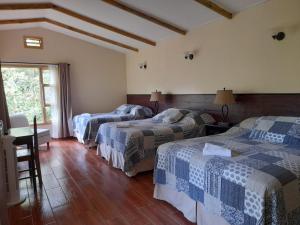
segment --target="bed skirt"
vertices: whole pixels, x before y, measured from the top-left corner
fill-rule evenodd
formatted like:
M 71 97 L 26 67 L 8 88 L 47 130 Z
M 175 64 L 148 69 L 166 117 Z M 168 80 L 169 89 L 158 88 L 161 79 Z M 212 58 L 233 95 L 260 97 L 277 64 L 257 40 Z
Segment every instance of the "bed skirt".
M 80 133 L 75 130 L 73 132 L 73 136 L 77 138 L 78 142 L 80 142 L 80 143 L 85 145 L 89 148 L 92 148 L 97 146 L 98 145 L 94 142 L 96 141 L 87 140 L 85 141 L 81 135 L 80 134 Z
M 158 184 L 156 184 L 154 189 L 154 193 L 153 197 L 159 200 L 163 200 L 169 203 L 183 213 L 184 216 L 190 221 L 195 223 L 196 221 L 196 201 L 195 201 L 188 197 L 185 193 L 174 190 L 170 187 L 166 185 Z
M 73 136 L 77 138 L 78 142 L 83 143 L 81 144 L 85 144 L 83 139 L 79 132 L 77 130 L 73 130 Z
M 167 185 L 157 184 L 156 183 L 154 191 L 154 198 L 161 200 L 163 200 L 167 202 L 182 212 L 186 219 L 192 222 L 197 222 L 197 225 L 230 225 L 225 219 L 218 215 L 213 214 L 205 209 L 203 204 L 201 202 L 197 202 L 193 200 L 189 197 L 183 192 L 179 192 Z
M 105 144 L 101 144 L 97 146 L 97 155 L 102 157 L 105 158 L 112 167 L 120 169 L 124 172 L 124 158 L 122 153 L 116 150 L 110 146 Z M 132 170 L 125 172 L 125 173 L 128 177 L 132 177 L 141 172 L 149 171 L 153 170 L 155 158 L 153 157 L 154 158 L 149 158 L 142 161 L 136 164 Z

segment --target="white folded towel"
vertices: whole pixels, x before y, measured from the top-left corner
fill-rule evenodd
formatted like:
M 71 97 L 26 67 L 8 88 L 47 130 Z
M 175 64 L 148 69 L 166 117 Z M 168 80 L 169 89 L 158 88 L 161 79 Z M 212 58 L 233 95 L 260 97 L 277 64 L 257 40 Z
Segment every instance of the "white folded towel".
M 118 128 L 128 128 L 131 126 L 129 124 L 125 124 L 124 122 L 124 124 L 120 123 L 115 126 Z
M 214 155 L 215 156 L 232 157 L 232 151 L 229 149 L 216 145 L 208 143 L 205 143 L 205 145 L 203 149 L 203 155 L 206 156 L 210 156 Z

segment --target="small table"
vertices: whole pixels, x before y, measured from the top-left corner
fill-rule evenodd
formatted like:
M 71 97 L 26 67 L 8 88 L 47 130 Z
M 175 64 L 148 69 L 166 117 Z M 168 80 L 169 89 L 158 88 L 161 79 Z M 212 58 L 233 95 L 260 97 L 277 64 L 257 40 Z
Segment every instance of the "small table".
M 19 145 L 27 145 L 27 148 L 30 149 L 32 155 L 34 155 L 33 144 L 33 138 L 34 134 L 32 128 L 30 127 L 21 127 L 19 128 L 12 128 L 8 130 L 9 136 L 10 136 L 14 138 L 13 144 L 16 146 Z M 16 185 L 12 180 L 11 184 L 13 186 L 9 189 L 12 190 L 11 188 L 15 187 L 16 188 L 16 192 L 11 194 L 13 196 L 9 197 L 14 200 L 9 205 L 13 205 L 21 203 L 27 198 L 21 198 L 19 191 L 19 187 L 17 166 L 16 151 L 13 151 L 13 153 L 11 153 L 11 164 L 12 164 L 9 171 L 11 177 L 15 177 L 15 179 Z M 14 171 L 13 167 L 14 168 L 16 169 Z
M 31 127 L 22 127 L 18 128 L 13 128 L 9 129 L 9 135 L 15 138 L 15 140 L 13 143 L 16 145 L 27 145 L 28 149 L 32 149 L 33 147 L 33 135 L 34 135 L 33 131 Z
M 206 133 L 206 135 L 214 135 L 218 134 L 223 133 L 230 129 L 233 125 L 231 124 L 224 126 L 226 125 L 212 124 L 207 124 L 209 125 L 205 125 Z

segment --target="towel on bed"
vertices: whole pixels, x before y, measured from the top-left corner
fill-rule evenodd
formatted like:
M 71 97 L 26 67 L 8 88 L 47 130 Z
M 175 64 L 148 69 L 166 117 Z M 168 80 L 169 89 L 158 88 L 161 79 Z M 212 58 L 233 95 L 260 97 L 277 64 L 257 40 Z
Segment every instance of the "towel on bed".
M 228 157 L 232 157 L 232 151 L 229 149 L 225 148 L 221 146 L 216 145 L 208 143 L 205 143 L 205 145 L 203 149 L 203 156 L 219 156 Z

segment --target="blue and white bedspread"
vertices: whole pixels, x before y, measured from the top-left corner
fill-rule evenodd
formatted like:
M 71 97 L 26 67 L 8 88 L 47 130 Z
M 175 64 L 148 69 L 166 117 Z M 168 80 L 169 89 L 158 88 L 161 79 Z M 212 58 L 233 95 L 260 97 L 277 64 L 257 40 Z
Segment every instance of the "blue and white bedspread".
M 191 198 L 203 205 L 208 212 L 222 217 L 230 224 L 240 225 L 269 224 L 300 224 L 300 147 L 283 145 L 257 141 L 249 139 L 250 130 L 238 127 L 234 127 L 225 134 L 207 137 L 189 139 L 165 144 L 160 146 L 157 153 L 154 180 L 156 184 L 168 185 L 171 188 L 179 192 L 183 192 Z M 202 150 L 205 143 L 211 143 L 219 146 L 223 146 L 234 151 L 236 156 L 229 158 L 214 156 L 202 156 Z
M 131 114 L 127 114 L 121 115 L 116 113 L 116 112 L 113 112 L 109 113 L 89 114 L 87 113 L 75 116 L 73 119 L 73 123 L 74 133 L 80 142 L 85 144 L 89 144 L 89 142 L 94 142 L 99 128 L 101 124 L 108 122 L 115 122 L 133 120 L 135 119 L 135 116 Z
M 159 145 L 176 140 L 197 137 L 202 133 L 204 128 L 204 122 L 200 119 L 196 119 L 187 115 L 182 119 L 175 123 L 166 123 L 152 119 L 133 121 L 118 123 L 108 123 L 101 125 L 96 139 L 96 143 L 107 146 L 114 151 L 121 153 L 124 160 L 124 164 L 122 170 L 126 172 L 130 171 L 135 165 L 143 160 L 152 158 L 155 159 L 156 150 Z M 123 129 L 120 125 L 124 125 Z
M 104 113 L 92 114 L 86 113 L 78 115 L 73 118 L 73 124 L 74 134 L 77 138 L 79 142 L 86 144 L 94 143 L 98 130 L 101 124 L 109 122 L 115 122 L 132 120 L 149 118 L 152 117 L 153 113 L 151 109 L 147 107 L 138 105 L 128 104 L 123 104 L 117 108 L 112 112 L 108 113 Z

